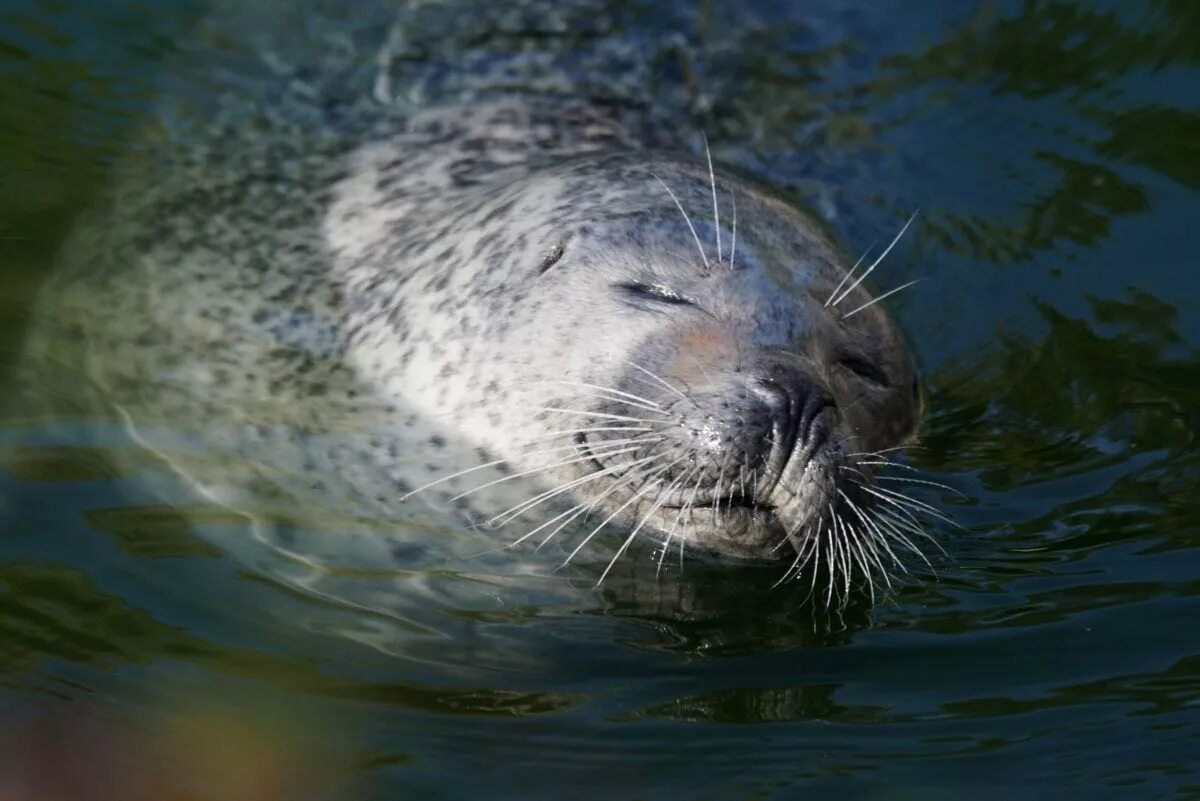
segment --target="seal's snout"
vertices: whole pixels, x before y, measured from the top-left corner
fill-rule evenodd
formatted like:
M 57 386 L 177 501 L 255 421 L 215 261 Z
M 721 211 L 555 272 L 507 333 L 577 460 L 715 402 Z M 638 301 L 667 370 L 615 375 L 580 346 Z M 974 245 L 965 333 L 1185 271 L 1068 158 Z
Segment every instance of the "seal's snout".
M 821 384 L 798 365 L 775 361 L 760 371 L 747 382 L 772 419 L 772 433 L 771 451 L 766 460 L 775 475 L 781 475 L 787 463 L 797 452 L 813 453 L 829 435 L 829 425 L 822 413 L 834 406 L 833 399 Z

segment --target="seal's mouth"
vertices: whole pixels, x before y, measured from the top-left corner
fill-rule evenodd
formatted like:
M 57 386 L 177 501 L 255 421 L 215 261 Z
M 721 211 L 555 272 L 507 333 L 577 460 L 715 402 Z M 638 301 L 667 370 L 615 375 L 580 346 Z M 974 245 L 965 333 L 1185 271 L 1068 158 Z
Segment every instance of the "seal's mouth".
M 779 478 L 775 474 L 768 482 L 760 482 L 756 488 L 734 486 L 726 491 L 718 493 L 716 487 L 686 487 L 676 490 L 673 495 L 656 505 L 661 509 L 673 512 L 687 508 L 698 510 L 718 509 L 722 512 L 742 509 L 763 512 L 772 512 L 776 506 L 769 499 Z M 577 447 L 589 457 L 589 463 L 594 473 L 611 474 L 613 465 L 606 465 L 592 448 L 592 444 L 582 432 L 574 436 Z M 618 473 L 613 480 L 621 480 Z
M 787 534 L 801 522 L 790 518 L 811 505 L 799 498 L 824 498 L 830 490 L 818 488 L 824 482 L 816 476 L 836 471 L 811 471 L 813 465 L 837 461 L 833 421 L 823 413 L 826 403 L 813 408 L 787 432 L 776 430 L 776 446 L 766 462 L 762 474 L 754 481 L 734 481 L 732 470 L 719 472 L 704 485 L 677 486 L 658 498 L 652 491 L 645 501 L 630 509 L 630 518 L 643 513 L 662 530 L 671 530 L 703 548 L 739 558 L 776 560 L 794 557 L 791 547 L 784 547 L 792 538 Z M 587 456 L 589 472 L 605 475 L 611 484 L 627 480 L 618 465 L 604 459 L 603 451 L 595 449 L 585 433 L 577 433 L 574 440 L 581 455 Z M 712 454 L 698 452 L 690 464 L 695 465 L 702 459 L 720 459 Z M 628 498 L 631 491 L 621 491 L 621 502 Z M 812 508 L 824 508 L 823 501 Z

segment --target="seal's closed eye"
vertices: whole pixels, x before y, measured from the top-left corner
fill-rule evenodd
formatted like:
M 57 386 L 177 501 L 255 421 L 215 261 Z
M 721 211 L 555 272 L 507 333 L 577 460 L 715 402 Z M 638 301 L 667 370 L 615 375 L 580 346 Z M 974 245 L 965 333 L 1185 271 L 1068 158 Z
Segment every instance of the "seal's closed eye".
M 890 383 L 885 373 L 865 358 L 852 355 L 843 355 L 836 360 L 838 365 L 865 380 L 881 387 L 889 387 Z
M 662 303 L 677 305 L 696 305 L 693 301 L 672 289 L 663 285 L 657 284 L 631 283 L 620 283 L 615 285 L 621 290 L 643 299 L 655 301 Z

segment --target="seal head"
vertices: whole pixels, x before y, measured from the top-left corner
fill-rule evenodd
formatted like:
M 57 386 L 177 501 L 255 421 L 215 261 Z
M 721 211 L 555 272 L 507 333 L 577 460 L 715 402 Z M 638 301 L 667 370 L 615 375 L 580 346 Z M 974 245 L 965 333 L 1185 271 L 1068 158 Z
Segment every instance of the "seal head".
M 739 178 L 666 155 L 607 152 L 515 174 L 472 189 L 478 201 L 452 220 L 423 221 L 419 213 L 407 217 L 406 240 L 419 239 L 426 224 L 439 244 L 421 249 L 441 254 L 429 270 L 418 319 L 380 314 L 360 331 L 354 358 L 372 381 L 418 405 L 451 413 L 463 431 L 509 462 L 518 475 L 538 477 L 545 488 L 489 516 L 490 523 L 518 522 L 525 527 L 517 539 L 549 540 L 577 521 L 591 520 L 575 550 L 617 520 L 628 527 L 622 551 L 640 535 L 728 556 L 755 559 L 799 558 L 855 536 L 868 544 L 899 524 L 871 517 L 872 502 L 887 496 L 870 484 L 879 453 L 911 438 L 920 413 L 914 365 L 895 325 L 852 273 L 843 254 L 814 218 Z M 387 259 L 387 243 L 359 238 L 346 285 L 377 289 L 402 267 Z M 336 230 L 386 231 L 384 224 L 363 225 L 361 204 Z

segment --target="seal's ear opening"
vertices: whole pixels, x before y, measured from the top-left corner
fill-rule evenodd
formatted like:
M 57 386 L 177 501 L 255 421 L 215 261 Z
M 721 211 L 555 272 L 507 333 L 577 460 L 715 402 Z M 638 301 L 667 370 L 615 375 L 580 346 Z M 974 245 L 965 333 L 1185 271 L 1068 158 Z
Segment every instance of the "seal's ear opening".
M 543 258 L 538 271 L 538 275 L 544 274 L 556 264 L 560 261 L 565 252 L 565 249 L 568 239 L 564 239 L 549 249 Z

